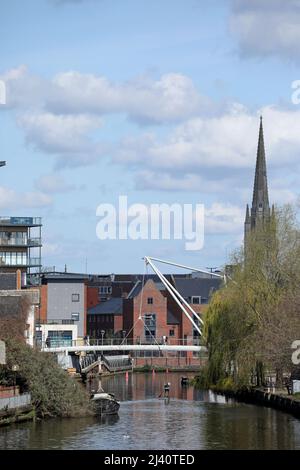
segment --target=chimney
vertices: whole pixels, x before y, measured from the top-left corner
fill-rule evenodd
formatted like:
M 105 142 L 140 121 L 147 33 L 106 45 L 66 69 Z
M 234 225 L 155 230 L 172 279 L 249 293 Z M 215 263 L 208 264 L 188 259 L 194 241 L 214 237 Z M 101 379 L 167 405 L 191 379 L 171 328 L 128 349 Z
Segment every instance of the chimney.
M 21 290 L 22 286 L 22 278 L 21 271 L 19 268 L 16 273 L 16 288 L 17 290 Z

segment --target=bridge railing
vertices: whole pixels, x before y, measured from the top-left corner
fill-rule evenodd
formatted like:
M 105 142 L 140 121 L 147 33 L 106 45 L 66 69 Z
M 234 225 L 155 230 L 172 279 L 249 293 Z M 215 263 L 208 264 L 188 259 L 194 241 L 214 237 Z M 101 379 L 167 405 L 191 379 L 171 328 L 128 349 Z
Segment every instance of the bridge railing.
M 47 343 L 48 342 L 42 342 L 42 348 L 52 347 L 79 346 L 103 346 L 142 345 L 157 345 L 192 346 L 199 346 L 203 345 L 203 340 L 196 338 L 189 337 L 182 339 L 168 338 L 167 341 L 160 338 L 155 338 L 148 339 L 143 338 L 135 339 L 127 338 L 129 339 L 116 338 L 104 339 L 80 339 L 74 340 L 68 339 L 68 340 L 61 338 L 56 338 Z

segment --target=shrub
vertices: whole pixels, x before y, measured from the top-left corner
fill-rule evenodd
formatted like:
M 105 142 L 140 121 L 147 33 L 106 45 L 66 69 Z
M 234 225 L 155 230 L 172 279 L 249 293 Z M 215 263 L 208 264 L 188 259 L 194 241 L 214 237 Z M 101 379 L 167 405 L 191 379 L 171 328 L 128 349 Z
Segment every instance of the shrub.
M 7 366 L 2 373 L 6 378 L 6 383 L 12 380 L 12 375 L 11 368 L 16 363 L 20 368 L 16 376 L 17 384 L 19 384 L 22 391 L 28 390 L 31 394 L 32 398 L 32 402 L 36 409 L 37 416 L 42 417 L 69 417 L 82 416 L 91 413 L 89 401 L 87 393 L 81 384 L 77 383 L 75 379 L 71 378 L 57 363 L 54 357 L 51 353 L 40 352 L 17 340 L 13 339 L 6 340 L 7 354 Z

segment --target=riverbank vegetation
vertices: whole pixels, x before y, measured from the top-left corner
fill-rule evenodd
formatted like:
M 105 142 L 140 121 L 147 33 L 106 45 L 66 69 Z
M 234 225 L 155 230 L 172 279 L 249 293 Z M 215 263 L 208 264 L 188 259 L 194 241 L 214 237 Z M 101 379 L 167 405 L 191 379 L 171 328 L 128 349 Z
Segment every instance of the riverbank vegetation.
M 289 205 L 273 212 L 269 222 L 263 224 L 248 236 L 246 247 L 233 254 L 230 267 L 230 274 L 225 285 L 213 295 L 205 317 L 204 336 L 209 352 L 209 358 L 207 367 L 196 380 L 198 385 L 223 389 L 239 389 L 252 385 L 261 386 L 268 371 L 275 371 L 277 384 L 282 384 L 285 375 L 290 374 L 293 366 L 291 359 L 292 352 L 291 345 L 293 341 L 300 338 L 300 245 L 299 230 L 296 211 Z
M 3 300 L 0 304 L 0 339 L 6 342 L 6 365 L 0 366 L 0 384 L 9 386 L 17 384 L 23 392 L 28 391 L 30 392 L 37 416 L 42 418 L 47 417 L 73 417 L 91 414 L 88 396 L 84 388 L 71 377 L 58 365 L 54 356 L 49 353 L 45 353 L 29 346 L 25 343 L 24 334 L 28 309 L 27 301 L 20 296 L 9 300 L 9 304 Z

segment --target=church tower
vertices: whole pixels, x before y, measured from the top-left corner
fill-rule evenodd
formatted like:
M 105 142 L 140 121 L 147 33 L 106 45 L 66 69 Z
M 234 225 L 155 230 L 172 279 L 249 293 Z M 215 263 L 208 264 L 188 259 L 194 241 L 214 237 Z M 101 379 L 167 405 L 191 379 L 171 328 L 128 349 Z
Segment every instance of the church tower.
M 249 207 L 247 203 L 244 230 L 244 247 L 246 247 L 247 239 L 247 235 L 260 224 L 270 220 L 270 210 L 268 193 L 267 176 L 263 130 L 262 117 L 260 117 L 260 123 L 258 144 L 255 174 L 253 195 L 251 211 L 249 211 Z

